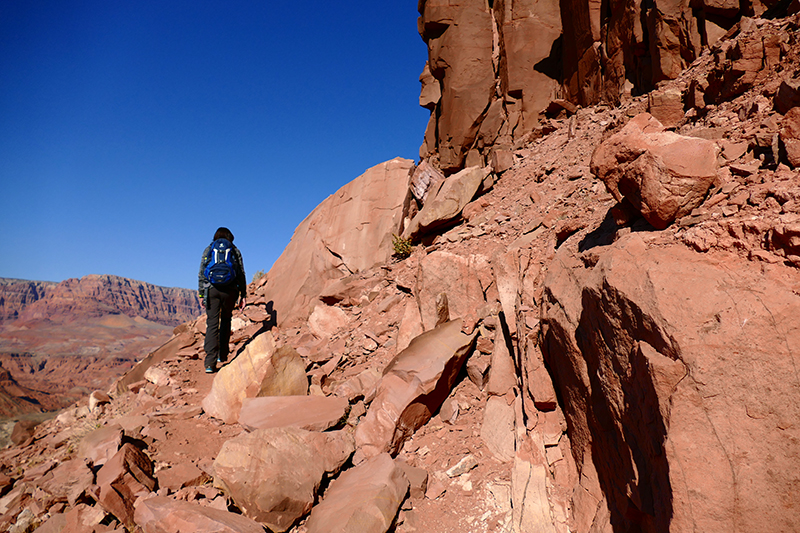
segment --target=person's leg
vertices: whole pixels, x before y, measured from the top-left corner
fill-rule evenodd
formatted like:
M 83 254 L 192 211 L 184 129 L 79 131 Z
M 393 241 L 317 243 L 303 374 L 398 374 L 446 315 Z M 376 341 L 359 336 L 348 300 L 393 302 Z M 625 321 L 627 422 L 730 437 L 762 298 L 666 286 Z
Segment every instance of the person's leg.
M 216 362 L 219 355 L 220 339 L 219 333 L 220 325 L 220 316 L 223 306 L 223 302 L 220 297 L 221 293 L 213 286 L 208 289 L 207 304 L 207 325 L 204 346 L 206 354 L 204 362 L 205 368 L 216 368 Z
M 222 301 L 220 314 L 219 337 L 219 343 L 218 360 L 221 362 L 226 362 L 229 354 L 229 342 L 231 331 L 231 325 L 232 313 L 238 297 L 238 289 L 234 288 L 226 291 L 220 291 Z

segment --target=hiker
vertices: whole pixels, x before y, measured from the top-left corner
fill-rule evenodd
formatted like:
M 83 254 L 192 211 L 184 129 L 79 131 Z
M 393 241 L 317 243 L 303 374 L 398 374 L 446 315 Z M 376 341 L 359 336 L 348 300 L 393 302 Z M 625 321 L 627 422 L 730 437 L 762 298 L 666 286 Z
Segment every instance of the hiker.
M 245 305 L 247 285 L 241 254 L 237 247 L 233 245 L 234 237 L 230 230 L 224 227 L 216 229 L 212 242 L 203 252 L 198 278 L 198 292 L 207 312 L 207 328 L 204 345 L 205 354 L 205 373 L 213 373 L 217 370 L 216 365 L 227 361 L 231 328 L 232 312 L 238 301 L 241 310 Z

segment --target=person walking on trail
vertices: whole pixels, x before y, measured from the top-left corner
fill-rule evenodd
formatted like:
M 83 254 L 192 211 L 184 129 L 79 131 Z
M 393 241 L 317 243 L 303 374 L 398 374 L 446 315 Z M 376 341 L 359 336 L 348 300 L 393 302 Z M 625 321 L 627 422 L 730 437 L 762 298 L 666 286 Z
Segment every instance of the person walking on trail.
M 212 242 L 203 252 L 198 278 L 198 291 L 206 309 L 207 317 L 207 328 L 204 345 L 205 354 L 205 373 L 214 373 L 217 369 L 217 363 L 226 363 L 228 355 L 232 313 L 238 301 L 239 309 L 243 308 L 246 302 L 246 294 L 247 286 L 242 257 L 238 248 L 233 245 L 234 237 L 230 230 L 224 227 L 216 229 Z

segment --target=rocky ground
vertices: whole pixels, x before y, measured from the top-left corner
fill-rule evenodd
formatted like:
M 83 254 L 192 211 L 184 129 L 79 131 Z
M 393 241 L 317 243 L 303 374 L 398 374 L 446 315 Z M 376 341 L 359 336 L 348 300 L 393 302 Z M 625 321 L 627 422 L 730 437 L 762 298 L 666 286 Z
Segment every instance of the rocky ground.
M 673 466 L 699 447 L 705 455 L 689 465 L 705 478 L 719 477 L 727 488 L 753 482 L 760 497 L 776 502 L 768 511 L 752 505 L 747 494 L 734 498 L 767 531 L 789 531 L 797 512 L 792 510 L 793 407 L 769 402 L 773 396 L 797 398 L 792 369 L 797 319 L 785 316 L 800 303 L 800 161 L 795 150 L 800 138 L 798 75 L 798 20 L 744 21 L 740 33 L 709 50 L 676 80 L 662 84 L 656 92 L 609 106 L 564 111 L 510 151 L 498 153 L 493 174 L 480 175 L 480 193 L 449 223 L 427 233 L 412 254 L 348 276 L 325 287 L 308 319 L 280 329 L 273 322 L 267 278 L 251 286 L 247 308 L 236 316 L 232 360 L 215 375 L 202 374 L 203 319 L 179 327 L 176 336 L 123 378 L 108 395 L 99 391 L 54 419 L 14 435 L 16 445 L 0 452 L 0 521 L 12 531 L 105 531 L 178 531 L 189 522 L 195 531 L 259 531 L 262 523 L 275 531 L 331 531 L 354 510 L 375 519 L 355 530 L 404 532 L 613 531 L 622 523 L 645 530 L 747 531 L 749 522 L 731 510 L 735 526 L 711 512 L 727 509 L 728 497 L 685 473 L 685 486 L 716 501 L 711 511 L 693 514 L 680 505 L 692 499 L 669 477 L 674 494 L 666 511 L 656 489 L 665 475 L 658 457 L 669 457 Z M 640 133 L 630 130 L 644 111 L 659 119 L 668 130 L 715 149 L 714 175 L 696 201 L 671 221 L 643 190 L 636 199 L 612 182 L 615 170 L 592 156 L 601 144 L 608 149 L 624 135 L 640 143 Z M 632 329 L 640 332 L 633 349 L 611 336 L 633 306 L 613 308 L 615 289 L 639 275 L 635 267 L 595 290 L 589 281 L 569 299 L 573 282 L 628 265 L 632 257 L 661 268 L 634 302 L 673 293 L 683 297 L 666 301 L 656 314 L 642 304 Z M 708 361 L 695 345 L 711 346 L 708 335 L 735 337 L 726 320 L 738 311 L 732 322 L 749 336 L 773 336 L 789 351 L 770 345 L 746 366 L 773 368 L 768 352 L 780 352 L 787 378 L 780 383 L 744 371 L 725 388 L 714 379 L 740 364 L 724 350 Z M 713 294 L 685 297 L 711 269 L 735 302 L 688 333 L 672 327 L 692 320 Z M 723 449 L 735 440 L 740 456 L 727 458 L 736 474 L 729 483 L 702 428 L 686 411 L 691 403 L 704 403 L 703 419 L 714 419 Z M 762 306 L 772 314 L 774 335 L 746 330 L 750 309 L 746 294 L 772 298 Z M 740 408 L 754 425 L 761 449 L 724 424 L 722 412 L 737 422 Z M 598 335 L 636 359 L 617 360 L 580 342 Z M 648 438 L 638 438 L 642 420 L 662 431 L 666 453 L 650 452 Z M 300 403 L 307 395 L 326 401 L 310 414 L 276 402 L 280 395 Z M 577 354 L 581 349 L 589 387 L 570 374 L 570 362 L 556 354 Z M 585 318 L 596 294 L 619 314 Z M 680 383 L 692 380 L 703 398 L 683 403 Z M 669 273 L 696 263 L 696 279 L 669 279 Z M 739 403 L 748 375 L 764 379 Z M 651 381 L 636 381 L 643 360 L 654 376 Z M 608 412 L 600 413 L 599 389 L 611 396 Z M 772 486 L 747 468 L 773 472 Z M 605 458 L 592 439 L 619 453 Z M 622 150 L 613 152 L 619 167 L 630 164 Z M 571 319 L 580 330 L 560 337 Z M 756 54 L 761 60 L 746 65 L 736 62 Z M 695 424 L 687 439 L 682 432 L 687 420 Z M 720 407 L 713 398 L 737 398 Z M 293 486 L 313 486 L 302 496 Z M 375 479 L 363 481 L 364 465 Z M 736 280 L 750 284 L 739 293 Z

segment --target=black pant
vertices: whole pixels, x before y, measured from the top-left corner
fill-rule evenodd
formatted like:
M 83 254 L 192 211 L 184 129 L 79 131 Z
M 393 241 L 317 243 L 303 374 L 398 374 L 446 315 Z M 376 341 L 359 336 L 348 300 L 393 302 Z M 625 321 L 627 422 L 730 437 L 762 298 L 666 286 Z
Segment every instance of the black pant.
M 208 289 L 208 294 L 206 298 L 207 320 L 207 329 L 205 337 L 204 348 L 206 353 L 205 362 L 206 368 L 215 366 L 217 360 L 227 360 L 228 355 L 232 313 L 237 301 L 239 292 L 237 286 L 233 285 L 229 288 L 219 288 L 212 286 Z

